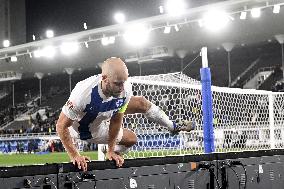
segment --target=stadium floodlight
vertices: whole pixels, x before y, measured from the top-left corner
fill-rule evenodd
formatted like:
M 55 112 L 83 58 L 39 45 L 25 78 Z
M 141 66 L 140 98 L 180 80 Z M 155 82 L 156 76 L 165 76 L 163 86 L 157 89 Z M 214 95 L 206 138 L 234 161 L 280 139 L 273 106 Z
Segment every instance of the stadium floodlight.
M 164 32 L 165 34 L 169 34 L 171 31 L 171 26 L 165 26 Z
M 185 0 L 168 0 L 166 4 L 166 10 L 169 14 L 174 16 L 178 16 L 184 13 L 186 9 L 186 7 L 187 7 L 185 2 L 183 1 Z
M 56 52 L 54 47 L 52 46 L 46 46 L 48 47 L 44 47 L 41 52 L 41 56 L 43 56 L 49 58 L 53 58 L 55 56 Z
M 106 46 L 110 44 L 114 44 L 115 42 L 115 36 L 107 37 L 104 36 L 101 40 L 101 44 L 104 46 Z
M 125 22 L 125 15 L 123 13 L 119 12 L 117 13 L 115 13 L 114 18 L 117 23 L 121 24 Z
M 257 18 L 260 17 L 261 13 L 261 9 L 259 8 L 253 8 L 251 11 L 251 15 L 253 18 Z
M 208 29 L 212 31 L 219 31 L 219 30 L 224 28 L 228 23 L 230 19 L 229 15 L 226 12 L 213 10 L 204 15 L 203 19 L 203 25 Z
M 164 7 L 163 6 L 159 6 L 159 10 L 160 14 L 163 14 L 164 12 Z
M 54 37 L 54 33 L 53 30 L 47 30 L 46 32 L 46 36 L 47 38 L 51 38 Z
M 84 23 L 83 26 L 86 31 L 88 28 L 86 23 Z
M 110 44 L 114 44 L 115 42 L 115 36 L 112 36 L 108 38 L 109 45 Z
M 104 37 L 101 39 L 101 43 L 104 47 L 105 46 L 109 45 L 109 41 L 108 37 Z
M 240 18 L 241 20 L 245 20 L 247 16 L 247 12 L 246 11 L 242 11 L 244 12 L 241 12 Z
M 174 26 L 176 32 L 180 31 L 179 30 L 179 28 L 177 24 Z
M 3 47 L 5 47 L 5 48 L 10 46 L 10 41 L 8 40 L 3 40 Z
M 39 48 L 39 50 L 35 50 L 33 53 L 35 58 L 38 58 L 42 56 L 42 52 Z
M 86 48 L 90 47 L 89 46 L 88 42 L 84 42 Z
M 274 5 L 273 8 L 273 13 L 277 14 L 280 13 L 280 5 Z
M 11 62 L 17 62 L 17 57 L 15 56 L 11 56 Z
M 61 53 L 65 55 L 69 55 L 73 53 L 75 53 L 79 50 L 79 46 L 77 42 L 64 42 L 60 47 Z
M 145 44 L 147 40 L 149 35 L 149 30 L 145 25 L 141 24 L 137 24 L 129 27 L 123 35 L 125 40 L 131 45 L 139 46 Z

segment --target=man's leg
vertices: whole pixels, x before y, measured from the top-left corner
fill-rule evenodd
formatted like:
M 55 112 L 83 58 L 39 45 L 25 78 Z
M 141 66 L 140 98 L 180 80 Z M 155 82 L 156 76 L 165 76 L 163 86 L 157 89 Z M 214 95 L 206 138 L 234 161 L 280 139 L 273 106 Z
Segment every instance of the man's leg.
M 122 155 L 128 152 L 131 147 L 137 143 L 137 137 L 135 133 L 127 129 L 121 129 L 121 130 L 118 137 L 118 143 L 119 144 L 115 145 L 114 151 L 118 154 Z M 105 155 L 107 151 L 107 144 L 101 146 L 102 149 L 101 150 Z
M 125 114 L 129 114 L 140 113 L 144 114 L 146 118 L 153 122 L 157 123 L 163 126 L 167 127 L 168 130 L 175 134 L 180 131 L 185 131 L 189 132 L 195 128 L 195 123 L 194 123 L 190 121 L 184 121 L 180 123 L 176 123 L 176 122 L 170 120 L 168 116 L 158 107 L 154 104 L 147 100 L 145 97 L 141 96 L 132 96 L 129 103 L 127 108 Z
M 136 144 L 137 142 L 137 137 L 135 133 L 127 129 L 123 129 L 123 135 L 121 140 L 117 146 L 116 144 L 114 151 L 121 154 L 126 153 L 128 152 L 129 148 Z

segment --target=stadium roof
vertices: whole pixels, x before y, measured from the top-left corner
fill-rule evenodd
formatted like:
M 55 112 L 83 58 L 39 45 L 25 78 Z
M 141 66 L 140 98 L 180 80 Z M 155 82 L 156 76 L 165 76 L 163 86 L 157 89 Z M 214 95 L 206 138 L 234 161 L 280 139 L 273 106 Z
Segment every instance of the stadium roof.
M 108 57 L 112 56 L 125 57 L 127 53 L 139 50 L 138 47 L 129 46 L 124 40 L 122 35 L 128 26 L 139 23 L 143 23 L 151 27 L 150 40 L 144 47 L 164 46 L 173 51 L 180 49 L 186 50 L 189 54 L 198 51 L 203 46 L 207 46 L 211 49 L 215 49 L 225 42 L 232 42 L 238 45 L 246 45 L 266 41 L 273 41 L 275 34 L 284 34 L 284 10 L 278 14 L 272 13 L 272 5 L 279 3 L 284 3 L 283 0 L 230 0 L 188 9 L 186 13 L 179 17 L 173 17 L 167 14 L 147 18 L 124 23 L 80 32 L 61 36 L 11 47 L 0 49 L 0 71 L 15 71 L 23 73 L 32 72 L 54 73 L 58 72 L 62 72 L 64 68 L 69 67 L 78 68 L 82 69 L 96 66 Z M 217 33 L 211 32 L 198 25 L 198 21 L 206 11 L 213 9 L 226 10 L 231 16 L 231 20 L 228 27 Z M 65 56 L 57 52 L 61 43 L 70 41 L 76 41 L 80 43 L 80 48 L 78 53 L 69 56 Z M 51 45 L 56 48 L 56 55 L 51 59 L 43 57 L 35 58 L 33 52 L 46 46 Z M 245 9 L 249 10 L 254 7 L 263 7 L 261 18 L 251 18 L 250 16 L 245 20 L 239 20 L 240 13 Z M 105 46 L 101 45 L 101 38 L 110 36 L 116 37 L 115 43 Z M 168 34 L 164 34 L 164 29 L 167 25 L 172 26 L 172 32 Z M 17 56 L 17 62 L 11 62 L 10 56 Z M 174 30 L 175 25 L 179 27 L 179 31 Z M 87 42 L 88 48 L 86 47 Z

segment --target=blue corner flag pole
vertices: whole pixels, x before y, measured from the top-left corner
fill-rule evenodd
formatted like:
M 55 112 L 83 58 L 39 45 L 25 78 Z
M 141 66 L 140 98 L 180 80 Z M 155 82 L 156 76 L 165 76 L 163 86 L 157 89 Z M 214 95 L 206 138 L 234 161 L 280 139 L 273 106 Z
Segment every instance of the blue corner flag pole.
M 207 47 L 203 47 L 201 51 L 202 59 L 202 68 L 200 69 L 202 88 L 202 101 L 203 121 L 204 142 L 204 145 L 205 153 L 210 153 L 215 152 L 214 142 L 214 138 L 213 117 L 212 99 L 211 84 L 211 75 L 210 68 L 208 68 L 207 49 Z

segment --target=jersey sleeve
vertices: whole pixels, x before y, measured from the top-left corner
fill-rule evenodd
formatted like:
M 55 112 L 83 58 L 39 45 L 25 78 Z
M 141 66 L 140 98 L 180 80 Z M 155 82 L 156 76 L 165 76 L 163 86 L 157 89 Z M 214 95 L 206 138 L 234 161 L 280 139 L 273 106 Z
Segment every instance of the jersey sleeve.
M 65 104 L 62 109 L 62 111 L 69 119 L 74 120 L 78 120 L 80 114 L 83 112 L 84 108 L 84 101 L 82 92 L 80 88 L 80 86 L 76 85 L 77 86 L 73 89 L 69 98 Z
M 126 98 L 125 102 L 122 107 L 118 110 L 118 113 L 124 113 L 126 110 L 128 105 L 131 98 L 131 96 L 133 96 L 132 86 L 130 82 L 127 81 L 125 85 L 125 98 Z

